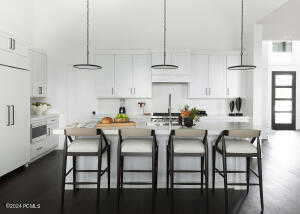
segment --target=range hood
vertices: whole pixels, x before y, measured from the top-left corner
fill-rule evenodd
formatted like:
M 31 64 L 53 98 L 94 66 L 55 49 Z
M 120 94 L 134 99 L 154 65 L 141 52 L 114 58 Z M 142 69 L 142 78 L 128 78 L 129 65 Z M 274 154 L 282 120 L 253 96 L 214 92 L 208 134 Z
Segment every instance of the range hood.
M 188 75 L 152 75 L 152 83 L 187 83 L 191 82 L 191 77 Z

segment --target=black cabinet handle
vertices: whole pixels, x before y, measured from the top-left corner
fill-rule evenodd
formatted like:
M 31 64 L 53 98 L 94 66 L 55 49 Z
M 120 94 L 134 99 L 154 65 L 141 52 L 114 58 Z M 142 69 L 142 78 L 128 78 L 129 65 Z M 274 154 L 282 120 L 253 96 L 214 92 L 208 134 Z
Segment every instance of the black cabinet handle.
M 15 43 L 16 43 L 14 38 L 13 40 L 13 50 L 17 49 L 16 48 Z
M 10 110 L 11 106 L 9 105 L 7 105 L 7 117 L 8 121 L 7 119 L 8 123 L 7 121 L 7 126 L 10 126 Z
M 9 49 L 12 50 L 13 50 L 13 39 L 11 38 L 9 38 Z
M 15 125 L 15 109 L 14 105 L 11 105 L 12 111 L 12 119 L 13 121 L 11 125 Z

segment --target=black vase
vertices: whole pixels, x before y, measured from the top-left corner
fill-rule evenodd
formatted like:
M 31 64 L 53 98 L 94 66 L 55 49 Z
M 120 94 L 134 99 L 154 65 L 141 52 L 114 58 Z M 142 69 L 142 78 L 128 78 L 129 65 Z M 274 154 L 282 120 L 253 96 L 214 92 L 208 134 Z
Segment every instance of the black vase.
M 235 114 L 233 113 L 235 105 L 235 102 L 233 101 L 232 100 L 229 104 L 230 111 L 229 116 L 235 116 Z
M 240 112 L 242 104 L 242 100 L 239 96 L 239 98 L 237 98 L 235 102 L 237 111 L 239 112 L 235 114 L 237 115 L 235 116 L 243 116 L 242 112 L 241 114 Z
M 193 125 L 193 119 L 189 118 L 184 118 L 184 125 L 189 128 L 190 127 L 194 126 Z

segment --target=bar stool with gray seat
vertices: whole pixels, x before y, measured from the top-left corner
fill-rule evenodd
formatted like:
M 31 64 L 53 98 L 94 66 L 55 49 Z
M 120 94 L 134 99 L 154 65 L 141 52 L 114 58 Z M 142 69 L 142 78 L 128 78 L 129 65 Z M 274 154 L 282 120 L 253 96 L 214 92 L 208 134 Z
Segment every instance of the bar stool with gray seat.
M 175 130 L 172 130 L 169 137 L 169 141 L 167 147 L 167 151 L 166 155 L 167 161 L 167 169 L 166 173 L 167 181 L 167 192 L 170 186 L 173 193 L 174 185 L 201 185 L 201 191 L 203 191 L 203 179 L 205 175 L 205 185 L 207 201 L 208 201 L 208 151 L 207 134 L 207 130 L 193 129 L 179 129 Z M 174 170 L 174 157 L 200 157 L 201 165 L 201 170 Z M 174 173 L 201 173 L 201 182 L 174 182 Z M 203 167 L 205 162 L 205 168 Z
M 106 137 L 101 129 L 91 128 L 71 128 L 65 130 L 65 141 L 63 151 L 62 183 L 61 209 L 63 210 L 64 202 L 65 184 L 73 184 L 73 190 L 75 194 L 77 185 L 86 185 L 97 184 L 97 198 L 99 201 L 100 191 L 100 186 L 101 176 L 107 173 L 107 182 L 108 190 L 110 190 L 110 145 Z M 95 170 L 87 169 L 89 170 L 77 170 L 77 156 L 94 156 L 98 157 L 98 168 Z M 77 172 L 88 172 L 97 173 L 97 182 L 76 182 Z M 73 167 L 66 173 L 67 156 L 73 156 Z M 66 177 L 70 174 L 71 171 L 73 171 L 73 182 L 65 182 Z M 102 161 L 105 157 L 107 160 L 107 167 L 102 170 Z M 70 143 L 68 146 L 68 142 Z
M 157 178 L 158 156 L 158 147 L 154 130 L 147 129 L 141 128 L 124 128 L 119 130 L 118 156 L 117 159 L 117 184 L 118 196 L 121 189 L 123 189 L 123 185 L 152 185 L 152 189 L 156 191 L 157 185 Z M 152 167 L 150 170 L 144 169 L 133 170 L 128 169 L 124 169 L 124 157 L 133 157 L 135 156 L 146 157 L 152 157 Z M 131 182 L 124 182 L 124 173 L 133 173 L 139 172 L 143 173 L 147 173 L 152 172 L 152 183 L 146 182 L 141 182 L 137 181 Z
M 234 130 L 225 130 L 220 134 L 215 143 L 213 147 L 213 192 L 215 188 L 215 178 L 216 172 L 224 178 L 225 203 L 226 209 L 226 214 L 228 211 L 228 186 L 247 186 L 247 193 L 248 193 L 250 185 L 259 185 L 260 190 L 260 194 L 261 210 L 264 211 L 263 192 L 262 167 L 261 156 L 260 134 L 260 130 L 244 129 L 238 129 Z M 227 169 L 227 157 L 246 157 L 246 171 L 233 171 Z M 228 183 L 227 173 L 246 173 L 246 183 Z M 216 156 L 217 152 L 222 155 L 223 171 L 216 168 Z M 250 167 L 252 158 L 257 158 L 258 168 L 258 174 Z M 259 183 L 250 183 L 250 171 L 259 179 Z M 257 146 L 254 145 L 255 141 L 257 142 Z

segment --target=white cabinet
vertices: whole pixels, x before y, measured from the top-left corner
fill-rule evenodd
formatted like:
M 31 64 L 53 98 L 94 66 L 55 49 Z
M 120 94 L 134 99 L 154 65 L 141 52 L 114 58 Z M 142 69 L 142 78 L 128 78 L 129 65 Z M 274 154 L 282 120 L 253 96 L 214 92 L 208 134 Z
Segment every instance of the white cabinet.
M 227 85 L 226 94 L 227 98 L 234 98 L 241 97 L 243 93 L 242 92 L 243 88 L 242 87 L 242 82 L 243 80 L 242 75 L 243 75 L 241 71 L 239 70 L 227 70 Z M 240 64 L 240 56 L 236 55 L 230 55 L 228 56 L 227 57 L 227 67 L 236 65 Z
M 0 176 L 1 176 L 27 163 L 30 157 L 30 87 L 29 72 L 4 66 L 0 66 L 0 138 L 2 143 L 0 143 L 0 154 L 1 158 L 0 167 Z
M 114 75 L 115 67 L 115 57 L 113 54 L 109 55 L 103 55 L 96 55 L 95 58 L 95 63 L 98 64 L 102 65 L 102 69 L 100 71 L 96 73 L 96 93 L 98 97 L 113 97 L 115 94 L 115 85 L 114 81 L 115 73 Z
M 101 54 L 96 56 L 96 63 L 103 65 L 103 69 L 99 71 L 96 75 L 96 91 L 97 97 L 102 98 L 151 98 L 151 88 L 152 84 L 151 79 L 151 71 L 150 66 L 151 60 L 151 56 L 146 54 L 113 54 L 109 55 Z
M 28 51 L 28 47 L 26 43 L 11 37 L 11 36 L 4 34 L 0 33 L 0 60 L 1 58 L 0 64 L 18 68 L 25 69 L 29 69 Z
M 150 98 L 152 94 L 151 70 L 150 65 L 151 67 L 151 56 L 149 55 L 134 55 L 133 58 L 133 89 L 134 97 L 141 97 Z
M 190 83 L 189 84 L 189 98 L 204 98 L 208 97 L 209 79 L 209 56 L 207 55 L 194 55 L 194 53 L 191 57 L 191 74 L 192 78 Z
M 191 58 L 191 80 L 189 84 L 189 98 L 225 98 L 226 92 L 226 56 L 218 55 L 210 55 L 193 54 Z
M 116 85 L 115 86 L 116 96 L 119 97 L 130 97 L 134 95 L 133 86 L 133 56 L 131 55 L 116 55 L 115 62 L 115 81 Z
M 225 98 L 226 94 L 226 56 L 220 55 L 212 55 L 214 56 L 209 56 L 209 86 L 208 91 L 209 97 L 214 98 Z
M 31 78 L 32 87 L 32 91 L 31 96 L 34 97 L 47 97 L 47 56 L 45 53 L 38 51 L 34 50 L 30 50 Z

